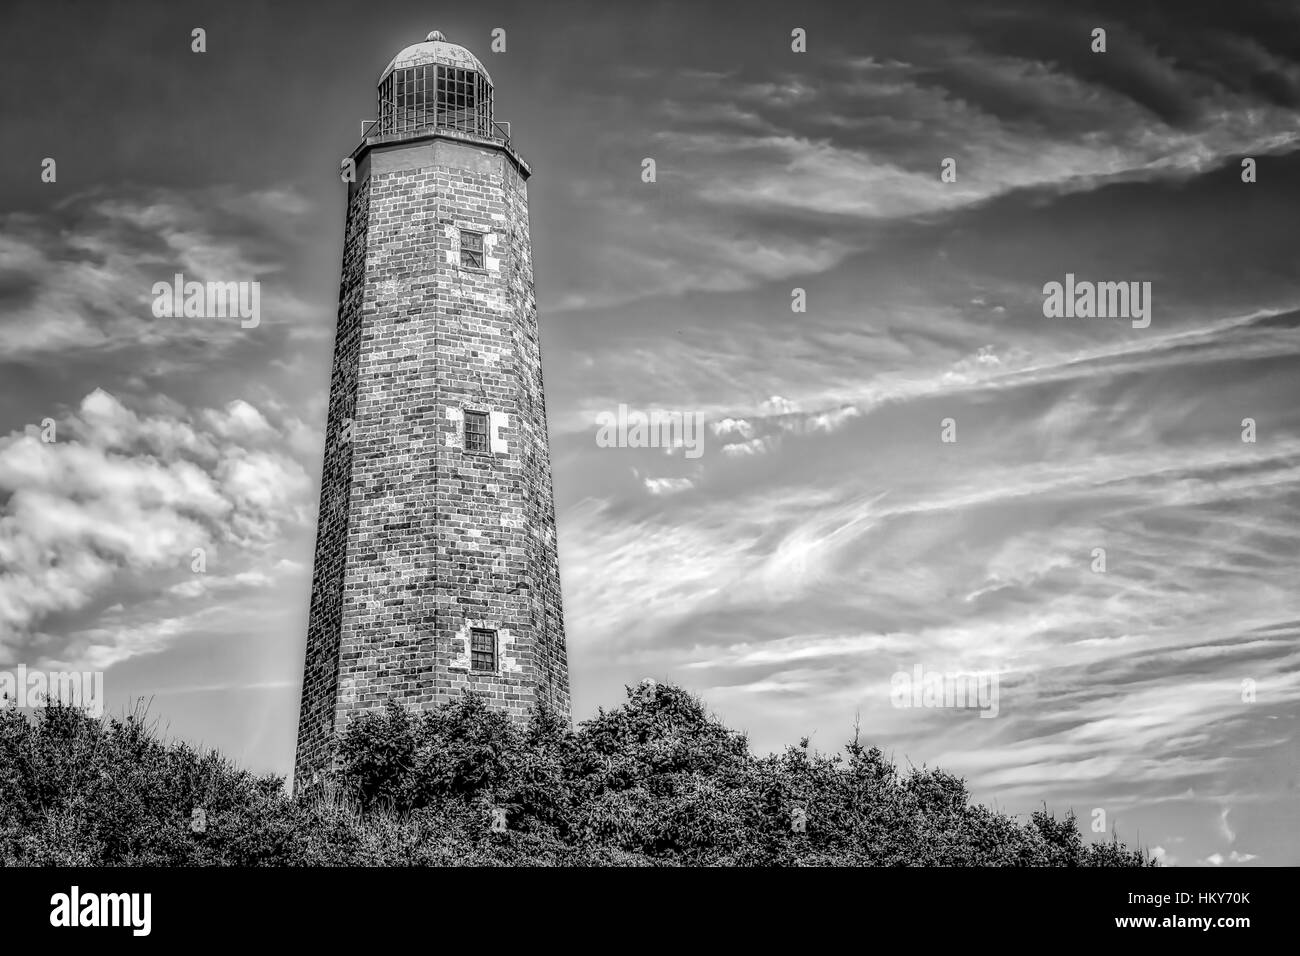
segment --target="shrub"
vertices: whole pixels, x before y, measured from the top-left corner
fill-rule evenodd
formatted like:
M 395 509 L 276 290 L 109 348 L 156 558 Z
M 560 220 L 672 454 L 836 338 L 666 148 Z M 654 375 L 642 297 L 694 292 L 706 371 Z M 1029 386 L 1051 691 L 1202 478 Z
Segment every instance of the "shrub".
M 970 803 L 964 781 L 938 769 L 914 768 L 904 775 L 877 749 L 852 741 L 839 756 L 810 751 L 807 740 L 778 754 L 753 756 L 745 737 L 726 728 L 696 698 L 678 687 L 661 685 L 629 690 L 628 701 L 571 729 L 551 711 L 536 711 L 526 726 L 516 725 L 474 695 L 416 714 L 395 703 L 355 718 L 336 742 L 336 767 L 293 797 L 278 776 L 249 774 L 215 753 L 200 753 L 183 742 L 162 742 L 142 714 L 100 721 L 54 705 L 32 715 L 0 710 L 0 865 L 525 865 L 548 866 L 727 865 L 933 865 L 1144 866 L 1155 862 L 1118 842 L 1086 845 L 1072 813 L 1059 821 L 1043 809 L 1024 822 Z M 499 810 L 506 814 L 505 832 L 494 832 L 491 821 Z M 206 828 L 190 825 L 196 808 L 206 814 Z

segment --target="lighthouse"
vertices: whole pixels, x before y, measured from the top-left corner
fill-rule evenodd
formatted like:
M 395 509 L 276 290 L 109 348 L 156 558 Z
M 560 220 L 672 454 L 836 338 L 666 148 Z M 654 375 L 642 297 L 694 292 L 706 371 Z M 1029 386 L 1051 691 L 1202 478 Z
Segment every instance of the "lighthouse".
M 481 693 L 492 707 L 520 721 L 541 705 L 569 719 L 569 687 L 528 211 L 529 167 L 494 114 L 492 77 L 473 53 L 435 32 L 396 55 L 378 79 L 376 117 L 345 164 L 347 209 L 295 768 L 297 786 L 327 766 L 330 740 L 358 713 L 379 708 L 391 699 L 415 708 L 434 707 L 467 692 Z

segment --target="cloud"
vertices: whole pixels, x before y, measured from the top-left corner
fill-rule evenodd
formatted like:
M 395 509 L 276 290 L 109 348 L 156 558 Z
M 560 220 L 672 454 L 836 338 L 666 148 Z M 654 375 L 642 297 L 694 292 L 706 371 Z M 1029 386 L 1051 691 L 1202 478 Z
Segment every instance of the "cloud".
M 688 490 L 693 487 L 694 483 L 690 478 L 660 478 L 644 477 L 643 482 L 644 486 L 651 495 L 669 495 Z
M 190 194 L 159 188 L 119 194 L 98 191 L 68 197 L 45 217 L 19 212 L 0 214 L 0 316 L 0 351 L 9 361 L 30 360 L 56 353 L 64 357 L 144 349 L 176 354 L 199 348 L 210 363 L 216 355 L 247 345 L 253 331 L 241 329 L 240 320 L 156 318 L 152 311 L 154 283 L 171 283 L 178 272 L 188 281 L 262 282 L 261 310 L 269 327 L 280 324 L 310 329 L 313 310 L 288 283 L 276 280 L 283 231 L 306 211 L 301 198 L 283 189 L 245 195 L 224 187 Z
M 305 526 L 311 484 L 302 467 L 282 449 L 283 437 L 255 408 L 237 401 L 222 409 L 142 415 L 99 388 L 84 397 L 77 410 L 56 420 L 55 442 L 45 442 L 34 427 L 0 439 L 0 647 L 12 654 L 29 642 L 47 615 L 84 610 L 130 580 L 154 579 L 161 591 L 168 576 L 188 576 L 186 581 L 171 585 L 173 594 L 184 597 L 223 586 L 219 577 L 196 588 L 190 574 L 197 550 L 211 563 L 246 568 L 227 577 L 230 583 L 253 587 L 263 583 L 259 572 L 247 567 L 255 555 L 278 542 L 286 527 Z M 85 632 L 99 661 L 158 646 L 177 634 L 160 624 L 152 639 L 132 638 L 127 630 Z
M 980 38 L 931 32 L 911 50 L 914 61 L 853 56 L 825 64 L 819 83 L 790 73 L 753 81 L 715 72 L 676 76 L 655 72 L 632 82 L 654 86 L 641 97 L 622 89 L 587 96 L 602 114 L 635 107 L 652 127 L 646 149 L 657 161 L 658 182 L 646 185 L 627 173 L 630 159 L 620 130 L 603 132 L 595 145 L 595 174 L 575 182 L 576 200 L 601 212 L 611 242 L 572 252 L 590 261 L 580 280 L 552 308 L 572 311 L 690 290 L 733 291 L 830 270 L 857 252 L 880 247 L 882 231 L 892 224 L 933 221 L 1017 192 L 1085 193 L 1112 181 L 1184 181 L 1237 156 L 1276 154 L 1300 141 L 1292 110 L 1213 80 L 1129 34 L 1104 59 L 1077 51 L 1077 33 L 1054 30 L 1049 43 L 1039 23 L 1030 44 L 1000 50 L 995 32 Z M 1270 60 L 1279 84 L 1295 84 L 1294 70 L 1248 42 L 1239 55 Z M 940 180 L 940 160 L 956 159 L 956 182 Z
M 1252 860 L 1257 859 L 1257 855 L 1240 853 L 1234 850 L 1229 853 L 1226 857 L 1221 853 L 1217 852 L 1211 854 L 1199 862 L 1203 865 L 1207 865 L 1216 867 L 1221 866 L 1225 863 L 1246 863 Z
M 1232 807 L 1224 806 L 1218 817 L 1218 826 L 1220 834 L 1230 843 L 1235 842 L 1235 834 L 1232 830 L 1228 822 L 1228 817 Z
M 715 422 L 711 422 L 709 427 L 716 435 L 723 436 L 738 435 L 745 440 L 754 437 L 754 427 L 747 421 L 743 419 L 734 419 L 729 417 Z

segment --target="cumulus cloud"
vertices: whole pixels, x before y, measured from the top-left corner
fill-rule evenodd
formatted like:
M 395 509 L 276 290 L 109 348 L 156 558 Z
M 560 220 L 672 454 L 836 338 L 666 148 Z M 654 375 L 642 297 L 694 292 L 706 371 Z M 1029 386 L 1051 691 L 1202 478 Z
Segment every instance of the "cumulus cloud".
M 694 483 L 690 478 L 661 478 L 645 477 L 643 480 L 644 486 L 651 495 L 668 495 L 678 493 L 692 488 Z
M 208 555 L 255 554 L 277 541 L 285 527 L 306 524 L 310 482 L 301 465 L 285 451 L 282 435 L 253 407 L 239 400 L 222 409 L 203 409 L 190 414 L 142 414 L 99 388 L 84 397 L 76 410 L 56 420 L 55 440 L 46 442 L 35 427 L 0 438 L 0 646 L 11 652 L 30 638 L 47 615 L 85 609 L 125 579 L 190 571 L 197 548 Z M 196 577 L 178 585 L 173 593 L 183 596 L 220 585 L 217 581 L 195 587 Z M 229 580 L 248 587 L 263 583 L 256 572 L 231 575 Z

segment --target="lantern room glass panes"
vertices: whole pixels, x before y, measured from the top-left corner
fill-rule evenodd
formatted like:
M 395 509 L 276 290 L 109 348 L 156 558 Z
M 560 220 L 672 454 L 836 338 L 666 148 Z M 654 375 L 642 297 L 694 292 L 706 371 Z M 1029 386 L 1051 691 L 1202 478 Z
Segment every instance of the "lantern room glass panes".
M 395 70 L 381 82 L 378 90 L 380 126 L 380 133 L 397 133 L 439 128 L 452 129 L 488 137 L 492 136 L 492 88 L 484 76 L 476 71 L 442 65 L 430 64 Z

